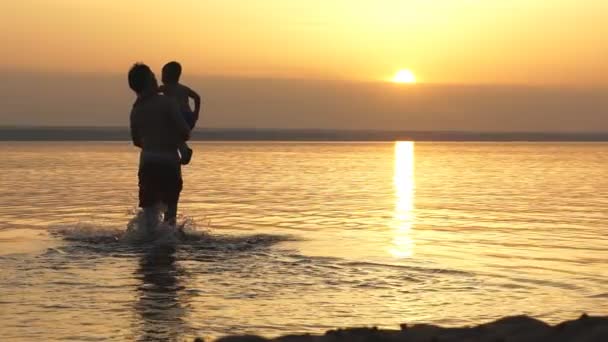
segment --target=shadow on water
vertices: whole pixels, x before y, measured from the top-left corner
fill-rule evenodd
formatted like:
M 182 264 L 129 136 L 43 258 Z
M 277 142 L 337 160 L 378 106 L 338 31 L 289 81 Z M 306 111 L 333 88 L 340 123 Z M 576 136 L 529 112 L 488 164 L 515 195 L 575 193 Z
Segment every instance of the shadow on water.
M 137 292 L 138 298 L 134 308 L 140 318 L 141 322 L 138 341 L 175 341 L 183 334 L 189 330 L 184 320 L 186 313 L 187 307 L 180 295 L 180 291 L 184 288 L 181 282 L 181 278 L 186 271 L 176 263 L 176 248 L 172 246 L 153 246 L 145 250 L 139 259 L 139 266 L 135 272 L 135 277 L 141 281 Z

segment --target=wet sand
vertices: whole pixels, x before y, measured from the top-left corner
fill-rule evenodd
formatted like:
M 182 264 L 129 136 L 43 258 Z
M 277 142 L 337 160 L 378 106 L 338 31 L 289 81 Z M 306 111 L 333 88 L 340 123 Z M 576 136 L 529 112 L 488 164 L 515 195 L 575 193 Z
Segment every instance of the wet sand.
M 375 328 L 352 328 L 327 331 L 324 335 L 291 335 L 268 339 L 257 336 L 234 336 L 224 337 L 214 341 L 219 342 L 262 342 L 266 341 L 289 342 L 353 342 L 374 341 L 397 342 L 535 342 L 543 341 L 552 342 L 565 342 L 569 341 L 584 342 L 593 342 L 608 341 L 608 317 L 595 317 L 583 315 L 579 318 L 554 325 L 550 325 L 542 321 L 526 316 L 516 316 L 503 318 L 493 322 L 472 327 L 446 328 L 433 325 L 419 324 L 411 326 L 403 324 L 400 330 L 382 330 Z M 197 338 L 195 342 L 205 341 L 202 338 Z

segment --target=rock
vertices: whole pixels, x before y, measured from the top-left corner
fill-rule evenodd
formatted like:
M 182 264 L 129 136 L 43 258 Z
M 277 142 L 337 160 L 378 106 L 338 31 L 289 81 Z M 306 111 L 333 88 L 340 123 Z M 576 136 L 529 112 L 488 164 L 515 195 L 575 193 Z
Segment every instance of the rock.
M 553 326 L 528 316 L 515 316 L 502 318 L 493 322 L 472 327 L 448 328 L 425 324 L 410 325 L 402 324 L 399 330 L 381 330 L 376 327 L 370 328 L 351 328 L 331 330 L 321 336 L 305 334 L 301 335 L 291 335 L 270 339 L 254 336 L 241 336 L 225 337 L 215 341 L 220 342 L 360 342 L 537 342 L 541 341 L 560 342 L 603 342 L 608 341 L 608 317 L 594 317 L 583 314 L 580 318 Z
M 235 336 L 223 337 L 215 341 L 218 342 L 267 342 L 271 340 L 269 340 L 258 336 L 250 335 L 243 335 L 239 336 Z

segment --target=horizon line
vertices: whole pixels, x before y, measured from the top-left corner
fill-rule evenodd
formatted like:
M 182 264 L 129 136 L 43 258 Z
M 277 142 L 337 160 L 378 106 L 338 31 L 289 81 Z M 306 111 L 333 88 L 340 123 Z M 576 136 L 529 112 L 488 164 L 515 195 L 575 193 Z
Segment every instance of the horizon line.
M 437 129 L 433 130 L 423 129 L 368 129 L 346 128 L 324 128 L 314 127 L 292 128 L 270 127 L 197 127 L 192 132 L 203 131 L 275 131 L 298 132 L 327 132 L 364 133 L 368 132 L 373 133 L 452 133 L 479 134 L 571 134 L 575 135 L 580 134 L 587 135 L 604 134 L 608 134 L 608 130 L 604 131 L 542 131 L 536 130 L 522 131 L 470 130 Z M 57 129 L 70 130 L 89 130 L 102 129 L 125 130 L 129 129 L 128 125 L 53 125 L 11 124 L 0 124 L 0 130 L 38 129 L 45 130 L 53 130 Z
M 326 82 L 351 83 L 358 84 L 379 84 L 392 85 L 396 87 L 412 88 L 430 86 L 461 87 L 506 87 L 539 88 L 608 88 L 608 83 L 547 83 L 533 82 L 525 83 L 521 82 L 517 83 L 505 82 L 464 82 L 448 81 L 442 82 L 434 81 L 432 82 L 420 81 L 410 84 L 401 84 L 393 82 L 387 79 L 371 79 L 332 77 L 325 78 L 319 77 L 304 77 L 277 75 L 266 75 L 262 74 L 250 75 L 226 74 L 213 73 L 193 73 L 184 78 L 197 78 L 243 80 L 266 80 Z M 0 72 L 9 73 L 41 74 L 46 75 L 85 76 L 89 75 L 98 76 L 123 76 L 128 72 L 126 68 L 124 72 L 112 71 L 98 71 L 94 70 L 86 71 L 55 70 L 17 69 L 4 68 L 0 67 Z
M 191 141 L 280 141 L 353 142 L 358 141 L 365 142 L 420 141 L 456 142 L 608 142 L 608 132 L 527 132 L 457 131 L 387 130 L 310 129 L 292 128 L 285 129 L 278 128 L 204 128 L 196 130 L 192 133 Z M 130 141 L 128 127 L 112 126 L 27 126 L 16 127 L 0 126 L 0 141 Z

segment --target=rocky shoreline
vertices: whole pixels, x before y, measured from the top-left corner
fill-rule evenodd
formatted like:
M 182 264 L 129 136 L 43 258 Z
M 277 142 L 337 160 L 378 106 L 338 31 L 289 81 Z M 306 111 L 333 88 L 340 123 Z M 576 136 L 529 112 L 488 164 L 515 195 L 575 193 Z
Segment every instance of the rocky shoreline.
M 526 316 L 516 316 L 503 318 L 493 322 L 472 327 L 448 328 L 433 325 L 421 324 L 409 326 L 403 323 L 400 330 L 388 330 L 373 328 L 350 328 L 327 331 L 324 335 L 291 335 L 268 339 L 262 337 L 250 335 L 246 336 L 234 336 L 224 337 L 214 341 L 219 342 L 266 342 L 270 341 L 281 342 L 368 342 L 376 341 L 385 342 L 543 342 L 603 342 L 608 341 L 608 317 L 596 317 L 583 314 L 580 318 L 555 325 L 551 325 L 539 320 Z M 197 338 L 194 342 L 204 342 L 204 338 Z

